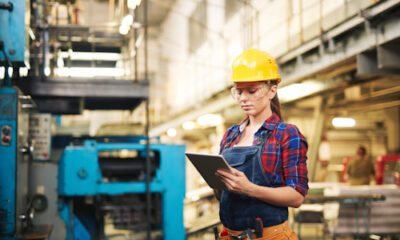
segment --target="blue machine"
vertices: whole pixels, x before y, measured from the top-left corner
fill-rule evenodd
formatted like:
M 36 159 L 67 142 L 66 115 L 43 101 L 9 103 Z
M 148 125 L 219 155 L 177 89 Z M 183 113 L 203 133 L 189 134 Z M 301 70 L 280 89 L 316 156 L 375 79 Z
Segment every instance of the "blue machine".
M 0 48 L 3 47 L 7 55 L 8 60 L 13 63 L 14 66 L 19 66 L 23 65 L 25 58 L 24 54 L 25 44 L 25 1 L 17 0 L 0 0 Z M 6 61 L 4 54 L 1 48 L 0 51 L 0 65 Z
M 28 138 L 29 116 L 26 106 L 33 106 L 22 102 L 27 97 L 22 95 L 18 89 L 13 87 L 6 69 L 5 80 L 0 75 L 0 240 L 20 239 L 27 226 L 29 219 L 28 194 L 28 159 L 27 154 L 30 148 Z M 24 65 L 25 33 L 25 2 L 14 0 L 0 0 L 0 66 L 15 67 Z
M 24 222 L 20 221 L 21 217 L 26 216 L 25 212 L 26 208 L 27 188 L 28 164 L 22 150 L 27 143 L 27 113 L 21 108 L 19 91 L 15 88 L 8 87 L 0 88 L 0 153 L 0 240 L 16 239 L 21 232 L 24 226 Z
M 145 210 L 144 199 L 146 191 L 145 163 L 146 159 L 146 145 L 138 142 L 130 143 L 101 143 L 91 140 L 86 140 L 82 146 L 68 146 L 64 151 L 59 163 L 58 189 L 61 200 L 59 207 L 60 215 L 64 222 L 67 230 L 67 239 L 102 239 L 104 235 L 104 218 L 113 219 L 114 228 L 139 232 L 146 223 L 146 218 L 143 213 Z M 183 222 L 183 208 L 185 193 L 185 159 L 184 155 L 185 149 L 184 145 L 150 144 L 150 156 L 152 160 L 150 191 L 153 197 L 151 224 L 152 230 L 162 232 L 160 238 L 166 240 L 182 240 L 186 237 Z

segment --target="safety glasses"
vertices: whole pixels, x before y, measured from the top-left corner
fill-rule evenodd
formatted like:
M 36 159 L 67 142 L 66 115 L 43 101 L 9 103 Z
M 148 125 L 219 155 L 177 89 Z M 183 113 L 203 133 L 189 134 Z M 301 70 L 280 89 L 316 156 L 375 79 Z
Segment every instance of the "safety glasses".
M 250 100 L 258 100 L 263 97 L 266 93 L 268 88 L 268 85 L 261 85 L 263 86 L 258 86 L 242 87 L 238 88 L 236 87 L 232 87 L 231 90 L 231 94 L 234 100 L 239 101 L 240 101 L 241 97 L 241 96 L 246 95 L 247 99 Z

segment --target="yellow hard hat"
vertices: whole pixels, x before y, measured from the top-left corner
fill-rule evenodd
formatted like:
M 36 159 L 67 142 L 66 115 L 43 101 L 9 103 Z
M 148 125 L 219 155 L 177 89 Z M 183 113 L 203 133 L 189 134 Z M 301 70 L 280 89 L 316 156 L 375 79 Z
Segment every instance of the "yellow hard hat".
M 280 83 L 280 78 L 279 69 L 275 59 L 271 55 L 266 52 L 255 49 L 248 49 L 243 52 L 233 61 L 232 68 L 232 78 L 231 78 L 233 82 L 252 82 L 261 81 L 276 80 Z

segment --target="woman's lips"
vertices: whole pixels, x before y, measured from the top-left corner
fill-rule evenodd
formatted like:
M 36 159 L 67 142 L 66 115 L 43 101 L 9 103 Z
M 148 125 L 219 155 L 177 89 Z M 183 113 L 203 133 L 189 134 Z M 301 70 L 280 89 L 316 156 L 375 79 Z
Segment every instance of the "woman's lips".
M 244 110 L 249 110 L 253 107 L 250 105 L 243 105 L 240 107 Z

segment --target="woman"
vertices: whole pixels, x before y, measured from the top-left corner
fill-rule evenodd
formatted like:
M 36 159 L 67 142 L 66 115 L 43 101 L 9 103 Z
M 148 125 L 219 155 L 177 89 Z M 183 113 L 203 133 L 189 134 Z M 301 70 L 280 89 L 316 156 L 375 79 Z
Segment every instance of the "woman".
M 288 207 L 300 207 L 308 190 L 308 184 L 306 160 L 307 144 L 305 139 L 296 126 L 281 122 L 280 106 L 277 94 L 277 86 L 280 81 L 280 77 L 278 67 L 275 61 L 268 53 L 254 49 L 250 49 L 245 51 L 234 60 L 232 72 L 232 80 L 234 84 L 232 91 L 233 98 L 238 102 L 246 117 L 239 125 L 235 125 L 228 129 L 221 142 L 220 152 L 232 167 L 231 171 L 219 170 L 216 173 L 226 185 L 226 190 L 222 191 L 219 197 L 220 201 L 220 216 L 224 229 L 221 233 L 221 239 L 238 239 L 231 236 L 248 236 L 241 239 L 297 239 L 296 234 L 287 226 Z M 261 222 L 263 227 L 262 231 L 258 230 Z

